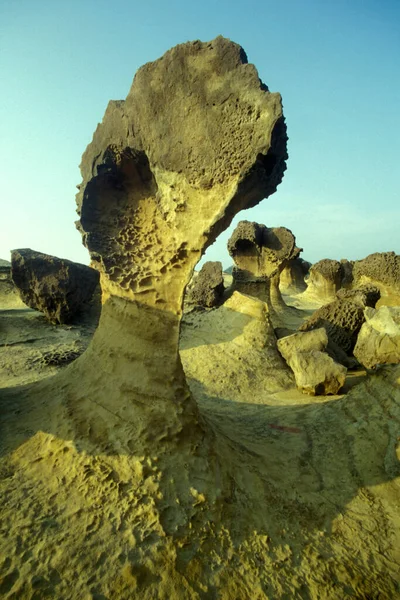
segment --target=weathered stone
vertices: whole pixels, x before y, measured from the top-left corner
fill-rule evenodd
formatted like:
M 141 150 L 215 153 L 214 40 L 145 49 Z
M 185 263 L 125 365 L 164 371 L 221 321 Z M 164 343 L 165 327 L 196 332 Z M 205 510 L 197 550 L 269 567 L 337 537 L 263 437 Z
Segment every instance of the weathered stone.
M 31 308 L 42 312 L 51 323 L 66 323 L 72 319 L 76 313 L 84 307 L 85 303 L 89 302 L 99 282 L 99 275 L 97 271 L 86 266 L 28 249 L 20 249 L 12 251 L 12 278 L 18 289 L 22 301 Z
M 329 355 L 324 352 L 328 344 L 328 338 L 324 327 L 303 333 L 298 333 L 279 339 L 277 343 L 278 349 L 294 373 L 297 387 L 303 392 L 311 395 L 330 394 L 336 394 L 344 384 L 347 370 L 344 366 L 335 362 Z
M 256 297 L 267 303 L 274 326 L 280 325 L 279 313 L 288 309 L 282 298 L 279 288 L 279 280 L 281 272 L 290 260 L 298 256 L 301 251 L 296 245 L 294 236 L 291 231 L 283 227 L 275 228 L 268 228 L 264 225 L 247 221 L 240 221 L 228 242 L 228 250 L 236 265 L 233 270 L 233 282 L 232 287 L 239 292 Z
M 106 408 L 124 415 L 137 425 L 131 441 L 132 447 L 150 442 L 152 446 L 185 430 L 196 425 L 197 408 L 187 386 L 178 351 L 179 329 L 185 288 L 203 252 L 229 224 L 239 210 L 253 206 L 276 190 L 285 169 L 287 139 L 280 95 L 271 93 L 260 80 L 254 65 L 248 64 L 243 48 L 219 36 L 210 43 L 192 42 L 175 47 L 158 60 L 139 69 L 125 101 L 111 101 L 82 159 L 81 170 L 83 179 L 77 198 L 80 220 L 78 226 L 88 249 L 100 272 L 104 304 L 99 325 L 90 347 L 71 367 L 86 377 L 91 364 L 96 364 L 95 382 L 90 380 L 90 393 Z M 105 363 L 108 371 L 101 375 Z
M 306 261 L 299 257 L 289 260 L 287 264 L 280 273 L 279 286 L 281 292 L 288 294 L 297 294 L 302 292 L 306 289 L 307 285 L 305 281 L 305 278 L 309 272 L 311 265 L 308 261 Z
M 241 270 L 249 273 L 252 278 L 271 277 L 280 273 L 288 261 L 298 256 L 302 249 L 297 248 L 295 238 L 291 231 L 283 227 L 273 228 L 269 228 L 256 222 L 242 221 L 238 224 L 228 242 L 228 250 L 236 265 Z
M 342 300 L 338 299 L 323 306 L 314 312 L 312 316 L 308 319 L 300 326 L 299 331 L 307 331 L 323 327 L 326 331 L 329 339 L 342 349 L 347 355 L 351 355 L 357 339 L 358 334 L 364 321 L 364 306 L 357 302 L 345 299 Z M 341 357 L 337 357 L 338 362 Z
M 307 280 L 307 293 L 320 299 L 328 301 L 333 299 L 336 293 L 342 286 L 343 269 L 341 264 L 338 260 L 323 259 L 311 266 Z
M 381 295 L 379 288 L 375 286 L 371 285 L 364 285 L 357 288 L 351 289 L 342 288 L 336 294 L 338 299 L 343 300 L 349 300 L 353 302 L 357 303 L 365 307 L 370 307 L 374 308 L 376 304 L 380 299 Z
M 209 308 L 217 306 L 221 302 L 224 291 L 224 281 L 222 271 L 222 263 L 218 261 L 209 261 L 204 264 L 194 280 L 192 285 L 187 295 L 188 296 L 187 301 L 189 303 Z
M 400 294 L 400 255 L 390 252 L 385 252 L 381 253 L 374 253 L 361 260 L 355 261 L 352 269 L 353 285 L 359 285 L 362 283 L 370 282 L 378 286 L 383 294 L 389 294 L 393 293 Z
M 354 354 L 360 363 L 367 368 L 374 368 L 378 365 L 383 364 L 396 364 L 400 363 L 400 307 L 381 306 L 377 311 L 372 308 L 365 309 L 365 315 L 366 321 L 362 326 L 358 336 L 356 345 L 354 349 Z

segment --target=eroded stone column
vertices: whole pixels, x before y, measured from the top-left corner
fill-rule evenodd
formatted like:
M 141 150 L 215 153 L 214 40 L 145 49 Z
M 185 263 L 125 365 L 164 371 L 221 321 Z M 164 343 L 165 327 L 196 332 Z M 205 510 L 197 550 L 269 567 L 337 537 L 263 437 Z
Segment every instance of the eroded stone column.
M 228 242 L 228 250 L 236 265 L 233 271 L 233 287 L 242 293 L 255 296 L 268 304 L 271 318 L 275 325 L 279 325 L 279 313 L 288 308 L 282 298 L 279 288 L 280 274 L 289 261 L 297 257 L 302 250 L 296 246 L 294 234 L 284 227 L 272 228 L 254 222 L 240 221 Z
M 253 206 L 276 190 L 285 169 L 287 139 L 280 95 L 271 93 L 261 81 L 254 66 L 248 63 L 243 49 L 229 40 L 219 37 L 209 43 L 193 42 L 180 45 L 167 52 L 162 58 L 139 69 L 125 101 L 111 101 L 81 161 L 82 180 L 77 197 L 80 230 L 94 264 L 100 272 L 104 306 L 99 326 L 90 347 L 75 368 L 82 369 L 83 362 L 96 364 L 95 387 L 103 405 L 123 415 L 135 407 L 134 415 L 151 436 L 158 439 L 180 430 L 184 421 L 192 422 L 197 411 L 188 390 L 178 354 L 178 338 L 184 291 L 196 264 L 205 250 L 228 225 L 239 210 Z

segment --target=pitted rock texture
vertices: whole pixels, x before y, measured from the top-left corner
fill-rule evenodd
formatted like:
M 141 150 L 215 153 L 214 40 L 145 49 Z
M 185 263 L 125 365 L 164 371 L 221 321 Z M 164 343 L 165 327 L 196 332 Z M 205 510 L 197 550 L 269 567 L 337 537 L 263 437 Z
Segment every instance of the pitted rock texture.
M 373 285 L 364 285 L 357 288 L 351 289 L 342 288 L 336 294 L 338 299 L 343 300 L 349 300 L 360 304 L 364 307 L 370 307 L 374 308 L 381 296 L 379 288 Z
M 336 394 L 344 384 L 347 370 L 344 366 L 335 362 L 325 351 L 328 344 L 328 337 L 324 327 L 304 332 L 298 332 L 278 340 L 277 345 L 279 351 L 295 375 L 296 384 L 299 390 L 306 394 L 315 395 Z
M 355 261 L 352 269 L 353 285 L 358 285 L 366 281 L 371 281 L 380 287 L 383 292 L 400 294 L 400 255 L 390 252 L 385 252 L 381 253 L 374 253 L 359 261 Z
M 256 222 L 240 221 L 228 242 L 228 250 L 235 263 L 232 273 L 233 279 L 232 288 L 241 293 L 254 296 L 267 303 L 274 326 L 280 325 L 278 313 L 288 309 L 283 300 L 279 288 L 279 280 L 281 272 L 290 260 L 296 258 L 302 250 L 296 246 L 295 238 L 291 231 L 283 227 L 269 228 Z
M 229 40 L 219 37 L 209 43 L 191 42 L 174 47 L 158 60 L 139 69 L 125 101 L 112 101 L 82 158 L 81 169 L 83 179 L 77 198 L 80 232 L 101 275 L 103 306 L 100 322 L 90 348 L 70 367 L 83 370 L 90 361 L 100 369 L 103 361 L 115 361 L 114 375 L 91 386 L 91 394 L 98 394 L 105 406 L 141 422 L 132 444 L 143 445 L 145 440 L 154 445 L 196 423 L 197 410 L 186 383 L 178 351 L 179 328 L 185 288 L 203 252 L 229 224 L 239 210 L 253 206 L 276 190 L 285 170 L 287 136 L 280 95 L 271 93 L 261 81 L 254 66 L 248 63 L 243 49 Z M 111 329 L 120 331 L 118 336 L 111 334 Z M 129 389 L 129 395 L 120 390 Z
M 335 296 L 336 292 L 342 287 L 343 268 L 342 265 L 339 261 L 330 259 L 322 259 L 322 260 L 312 265 L 307 278 L 307 293 L 323 300 L 332 300 Z
M 19 249 L 12 251 L 12 278 L 18 289 L 22 301 L 31 308 L 42 312 L 49 321 L 56 324 L 67 323 L 73 318 L 78 311 L 82 310 L 91 299 L 99 282 L 99 273 L 90 267 L 28 249 Z
M 224 284 L 222 268 L 222 263 L 218 261 L 208 261 L 203 266 L 194 281 L 190 289 L 187 294 L 187 301 L 189 304 L 193 304 L 208 308 L 217 306 L 222 300 L 225 288 Z
M 365 315 L 366 321 L 362 326 L 358 336 L 356 345 L 354 349 L 354 354 L 360 363 L 366 367 L 371 369 L 382 364 L 396 364 L 400 363 L 400 307 L 381 306 L 377 311 L 372 308 L 365 309 Z
M 347 299 L 338 299 L 328 304 L 323 306 L 313 313 L 313 315 L 302 324 L 298 331 L 307 331 L 323 327 L 327 331 L 328 339 L 338 346 L 348 355 L 352 354 L 357 338 L 358 334 L 365 319 L 364 314 L 364 307 L 361 303 L 352 301 Z M 340 357 L 336 358 L 340 361 Z
M 279 282 L 279 287 L 282 293 L 295 294 L 303 292 L 307 286 L 305 278 L 308 274 L 311 267 L 311 263 L 297 256 L 296 258 L 289 260 L 287 264 L 281 272 Z
M 238 224 L 228 242 L 228 251 L 238 268 L 249 273 L 251 277 L 270 277 L 280 273 L 289 260 L 297 257 L 302 249 L 297 248 L 295 238 L 291 231 L 284 227 L 270 228 L 256 222 L 242 221 Z

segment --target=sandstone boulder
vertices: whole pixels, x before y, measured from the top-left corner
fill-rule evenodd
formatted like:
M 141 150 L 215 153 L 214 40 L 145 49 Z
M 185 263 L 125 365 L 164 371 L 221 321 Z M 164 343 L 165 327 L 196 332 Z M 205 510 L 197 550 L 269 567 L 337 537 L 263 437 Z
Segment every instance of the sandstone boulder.
M 365 309 L 365 322 L 362 326 L 358 336 L 356 345 L 354 349 L 354 354 L 360 363 L 366 367 L 371 369 L 381 364 L 396 364 L 400 363 L 400 307 L 381 306 L 377 311 L 372 308 Z
M 356 343 L 358 334 L 365 319 L 364 314 L 364 310 L 365 306 L 358 301 L 344 298 L 336 300 L 323 306 L 314 312 L 312 316 L 308 319 L 300 326 L 299 331 L 307 331 L 323 327 L 326 330 L 330 344 L 330 350 L 335 357 L 339 362 L 343 362 L 343 354 L 335 355 L 335 347 L 338 346 L 347 356 L 351 356 Z
M 12 251 L 12 278 L 18 289 L 21 298 L 24 303 L 35 310 L 41 311 L 50 322 L 59 324 L 69 322 L 78 311 L 82 309 L 91 298 L 99 282 L 99 273 L 90 267 L 28 249 L 19 249 Z
M 224 291 L 224 282 L 222 268 L 222 263 L 218 261 L 207 261 L 202 267 L 194 281 L 187 295 L 187 299 L 188 303 L 197 305 L 208 308 L 217 306 L 221 302 Z
M 279 339 L 277 343 L 278 349 L 294 373 L 297 387 L 304 393 L 312 395 L 319 395 L 336 394 L 344 384 L 347 370 L 344 366 L 335 362 L 329 355 L 324 352 L 328 344 L 328 337 L 324 327 L 303 333 L 298 333 Z

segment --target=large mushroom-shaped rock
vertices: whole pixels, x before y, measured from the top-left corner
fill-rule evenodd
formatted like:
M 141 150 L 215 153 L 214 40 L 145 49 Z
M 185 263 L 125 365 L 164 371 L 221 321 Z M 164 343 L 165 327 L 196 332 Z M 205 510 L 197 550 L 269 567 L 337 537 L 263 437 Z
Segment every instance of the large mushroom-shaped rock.
M 254 296 L 266 302 L 270 310 L 271 317 L 275 324 L 279 324 L 279 313 L 287 307 L 283 301 L 279 288 L 279 282 L 280 274 L 289 261 L 297 257 L 302 250 L 296 246 L 296 240 L 291 231 L 284 227 L 270 228 L 256 222 L 240 221 L 228 242 L 228 250 L 235 263 L 233 271 L 233 289 L 245 294 Z
M 190 288 L 187 293 L 187 303 L 209 308 L 217 306 L 221 302 L 225 288 L 222 269 L 222 263 L 218 261 L 207 261 L 202 267 L 200 271 L 195 278 Z
M 179 329 L 185 288 L 203 252 L 229 224 L 239 210 L 253 206 L 276 190 L 285 169 L 287 139 L 280 95 L 271 93 L 261 81 L 254 66 L 248 63 L 243 48 L 219 36 L 210 43 L 192 42 L 174 47 L 158 60 L 139 69 L 125 101 L 111 101 L 81 161 L 82 180 L 77 198 L 80 232 L 101 275 L 103 307 L 99 326 L 87 352 L 72 365 L 90 384 L 90 392 L 76 409 L 90 411 L 90 397 L 121 419 L 136 423 L 129 446 L 138 448 L 149 442 L 153 448 L 189 428 L 194 440 L 192 426 L 196 424 L 197 409 L 187 386 L 178 351 Z
M 308 296 L 314 297 L 324 303 L 331 301 L 335 296 L 338 290 L 342 287 L 343 269 L 342 265 L 339 261 L 330 259 L 322 259 L 311 266 L 307 279 L 307 288 L 306 292 Z
M 321 395 L 336 394 L 344 384 L 347 370 L 344 366 L 335 362 L 325 351 L 328 344 L 328 337 L 324 327 L 302 333 L 298 332 L 292 335 L 279 339 L 277 343 L 279 351 L 293 371 L 298 389 L 304 393 L 312 395 Z
M 358 286 L 364 283 L 371 283 L 379 287 L 382 295 L 393 295 L 400 296 L 400 255 L 390 252 L 385 252 L 381 253 L 374 253 L 361 260 L 355 261 L 353 265 L 352 272 L 353 286 Z
M 300 331 L 307 331 L 323 327 L 326 331 L 329 339 L 328 351 L 337 361 L 351 367 L 351 365 L 346 358 L 352 355 L 354 347 L 356 343 L 358 334 L 365 320 L 364 313 L 365 306 L 374 306 L 380 295 L 375 288 L 366 288 L 349 292 L 342 292 L 336 300 L 317 309 L 310 318 L 305 321 L 299 328 Z
M 305 280 L 305 278 L 308 274 L 311 266 L 310 262 L 304 260 L 300 257 L 289 260 L 289 261 L 280 274 L 279 285 L 280 291 L 283 293 L 292 295 L 304 292 L 307 287 Z
M 12 251 L 12 278 L 18 289 L 22 301 L 31 308 L 42 312 L 49 321 L 56 324 L 67 323 L 90 301 L 99 282 L 99 273 L 90 267 L 29 249 L 20 249 Z
M 354 349 L 354 354 L 360 363 L 367 368 L 374 368 L 381 364 L 396 364 L 400 363 L 400 307 L 382 306 L 377 310 L 369 307 L 365 309 L 365 322 L 362 326 L 358 336 L 356 345 Z

